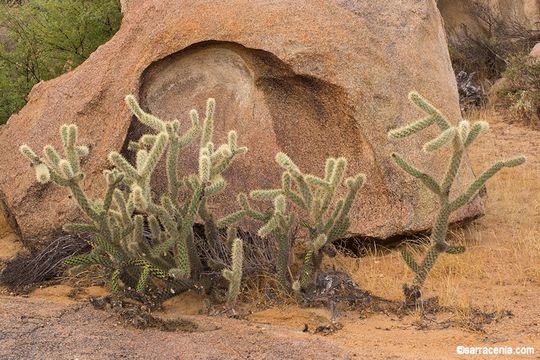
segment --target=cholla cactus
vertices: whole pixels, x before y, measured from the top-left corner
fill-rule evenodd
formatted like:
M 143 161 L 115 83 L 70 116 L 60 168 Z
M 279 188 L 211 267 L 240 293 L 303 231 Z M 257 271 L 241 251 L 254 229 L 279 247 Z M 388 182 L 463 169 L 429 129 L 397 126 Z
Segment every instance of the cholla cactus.
M 115 168 L 104 172 L 107 184 L 107 189 L 102 199 L 90 200 L 79 185 L 84 177 L 81 171 L 80 157 L 88 155 L 88 147 L 77 145 L 77 126 L 64 124 L 61 129 L 65 158 L 61 157 L 51 145 L 44 146 L 43 158 L 38 157 L 28 146 L 22 145 L 20 151 L 34 164 L 37 180 L 42 183 L 52 182 L 70 189 L 79 206 L 92 223 L 82 224 L 66 224 L 65 230 L 71 232 L 91 232 L 95 234 L 92 253 L 67 259 L 66 264 L 83 266 L 98 264 L 109 268 L 111 273 L 111 286 L 114 291 L 120 290 L 126 281 L 139 292 L 145 292 L 149 279 L 157 279 L 157 285 L 164 280 L 173 284 L 171 290 L 178 291 L 190 286 L 199 279 L 203 264 L 194 243 L 193 224 L 201 218 L 204 223 L 209 247 L 218 245 L 218 230 L 212 215 L 206 207 L 207 199 L 225 189 L 227 183 L 221 174 L 228 168 L 237 156 L 246 152 L 247 148 L 237 146 L 237 134 L 232 130 L 228 135 L 228 142 L 216 148 L 212 142 L 215 102 L 212 98 L 208 100 L 205 119 L 201 122 L 195 109 L 190 112 L 191 126 L 185 133 L 179 134 L 180 124 L 179 120 L 165 121 L 143 111 L 133 96 L 126 96 L 126 104 L 141 122 L 156 133 L 143 135 L 138 141 L 129 143 L 129 149 L 136 152 L 135 164 L 129 163 L 124 156 L 117 152 L 109 153 L 109 160 Z M 195 141 L 200 136 L 199 165 L 197 173 L 179 177 L 177 163 L 180 151 Z M 166 165 L 168 185 L 166 191 L 156 200 L 152 195 L 151 180 L 156 167 L 164 158 Z M 192 195 L 184 204 L 178 202 L 180 190 Z M 145 223 L 150 229 L 151 237 L 145 236 Z
M 236 238 L 232 241 L 231 252 L 232 264 L 230 269 L 223 269 L 222 272 L 224 278 L 229 282 L 227 298 L 227 303 L 230 308 L 234 307 L 241 289 L 242 271 L 244 256 L 243 246 L 243 242 L 240 238 Z
M 324 252 L 332 253 L 333 242 L 344 236 L 350 224 L 349 213 L 354 200 L 365 181 L 365 176 L 361 174 L 345 179 L 348 194 L 334 202 L 339 186 L 343 183 L 346 170 L 347 162 L 345 158 L 329 158 L 326 163 L 324 179 L 314 175 L 304 174 L 285 153 L 278 153 L 275 160 L 283 169 L 281 188 L 277 189 L 251 191 L 250 197 L 255 200 L 273 202 L 273 210 L 263 213 L 253 210 L 249 204 L 246 196 L 241 194 L 238 198 L 242 209 L 222 220 L 221 225 L 227 225 L 245 216 L 264 222 L 258 231 L 258 235 L 264 237 L 271 235 L 275 236 L 279 242 L 279 252 L 277 268 L 278 280 L 287 288 L 291 287 L 289 275 L 290 233 L 297 221 L 308 230 L 308 242 L 301 272 L 299 278 L 291 285 L 298 290 L 306 290 L 313 286 L 316 275 L 322 261 Z
M 81 183 L 84 178 L 80 164 L 81 157 L 88 155 L 89 151 L 86 146 L 77 145 L 78 135 L 77 125 L 64 125 L 59 129 L 63 145 L 64 158 L 59 154 L 53 146 L 47 144 L 43 150 L 43 157 L 39 157 L 26 145 L 21 145 L 20 150 L 32 163 L 36 171 L 37 180 L 44 184 L 50 181 L 60 186 L 68 187 L 80 208 L 92 222 L 91 224 L 65 224 L 64 229 L 70 232 L 90 232 L 95 234 L 92 254 L 72 257 L 68 260 L 67 264 L 82 266 L 97 264 L 111 268 L 112 273 L 111 280 L 113 289 L 117 288 L 118 273 L 124 268 L 131 266 L 130 258 L 127 248 L 121 245 L 121 241 L 132 233 L 134 226 L 132 219 L 132 210 L 125 201 L 120 201 L 118 186 L 124 178 L 123 174 L 116 170 L 104 172 L 107 188 L 102 199 L 93 200 L 88 197 L 81 187 Z M 155 268 L 155 272 L 158 276 L 164 275 Z M 116 202 L 116 209 L 113 209 L 113 197 Z
M 431 246 L 421 263 L 417 264 L 412 255 L 407 250 L 402 250 L 403 259 L 415 274 L 412 286 L 404 285 L 404 291 L 407 303 L 414 303 L 420 299 L 421 291 L 429 272 L 433 267 L 439 255 L 443 253 L 460 254 L 466 250 L 462 247 L 448 245 L 446 239 L 450 214 L 469 203 L 488 180 L 503 168 L 519 166 L 525 162 L 525 158 L 521 156 L 508 160 L 497 162 L 482 174 L 461 194 L 451 199 L 450 194 L 452 186 L 458 174 L 462 160 L 468 147 L 476 140 L 480 133 L 488 129 L 488 124 L 482 120 L 471 125 L 468 121 L 462 120 L 455 127 L 432 105 L 419 94 L 412 92 L 408 97 L 415 105 L 428 114 L 428 116 L 416 122 L 401 128 L 390 131 L 387 136 L 392 139 L 400 139 L 417 133 L 435 124 L 442 131 L 436 138 L 426 143 L 422 149 L 426 152 L 433 152 L 448 144 L 452 146 L 453 152 L 445 174 L 440 183 L 431 176 L 410 164 L 396 153 L 392 154 L 392 158 L 401 169 L 418 179 L 432 192 L 437 196 L 439 204 L 439 210 L 430 238 Z

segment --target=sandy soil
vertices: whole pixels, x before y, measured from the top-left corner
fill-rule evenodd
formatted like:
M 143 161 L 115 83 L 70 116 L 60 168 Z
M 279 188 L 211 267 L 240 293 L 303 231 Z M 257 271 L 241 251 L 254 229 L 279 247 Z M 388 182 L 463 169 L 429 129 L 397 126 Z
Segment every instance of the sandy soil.
M 9 298 L 2 297 L 0 303 L 0 358 L 7 360 L 32 359 L 104 359 L 205 359 L 209 360 L 228 359 L 346 359 L 346 351 L 336 344 L 290 329 L 215 317 L 190 317 L 186 315 L 183 319 L 193 321 L 198 327 L 192 332 L 170 332 L 153 329 L 139 330 L 121 325 L 110 312 L 95 310 L 87 303 L 68 304 L 33 298 L 27 299 L 13 297 Z
M 478 173 L 495 160 L 521 153 L 528 156 L 527 167 L 504 171 L 488 184 L 487 215 L 474 224 L 453 234 L 453 241 L 466 245 L 467 251 L 464 255 L 443 257 L 432 272 L 426 288 L 428 295 L 438 295 L 441 304 L 453 308 L 433 315 L 403 314 L 381 311 L 375 312 L 341 311 L 337 320 L 343 327 L 327 336 L 314 333 L 316 328 L 330 324 L 330 313 L 326 308 L 306 309 L 293 305 L 285 305 L 254 312 L 244 320 L 196 315 L 203 307 L 203 299 L 195 293 L 185 293 L 165 303 L 163 311 L 154 315 L 164 319 L 182 319 L 194 322 L 198 328 L 193 332 L 168 332 L 155 329 L 138 330 L 121 323 L 110 311 L 96 310 L 86 301 L 92 297 L 105 295 L 106 290 L 98 287 L 75 289 L 67 285 L 38 289 L 25 297 L 0 296 L 0 359 L 310 359 L 484 359 L 515 358 L 511 356 L 457 356 L 457 345 L 482 347 L 487 346 L 535 347 L 536 355 L 515 357 L 522 359 L 540 359 L 540 170 L 540 133 L 504 123 L 491 113 L 479 113 L 476 117 L 487 117 L 492 124 L 492 131 L 486 135 L 471 155 L 473 168 Z M 401 284 L 409 280 L 411 275 L 396 253 L 379 249 L 368 256 L 358 259 L 341 256 L 326 265 L 347 268 L 358 285 L 377 295 L 394 300 L 401 299 Z M 6 259 L 22 249 L 10 233 L 0 231 L 0 258 Z M 493 313 L 488 322 L 479 320 L 485 313 Z M 422 246 L 411 249 L 418 252 L 422 250 Z

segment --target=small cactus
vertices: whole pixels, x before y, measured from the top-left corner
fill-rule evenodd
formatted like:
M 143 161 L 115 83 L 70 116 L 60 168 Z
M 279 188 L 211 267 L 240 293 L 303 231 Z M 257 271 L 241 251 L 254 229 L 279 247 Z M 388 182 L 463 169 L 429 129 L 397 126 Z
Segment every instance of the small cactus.
M 471 125 L 468 121 L 462 120 L 455 127 L 446 119 L 442 113 L 416 92 L 412 92 L 409 96 L 410 101 L 429 115 L 418 121 L 400 128 L 392 130 L 387 134 L 390 139 L 401 139 L 415 134 L 433 125 L 437 126 L 441 132 L 437 137 L 426 143 L 423 147 L 424 152 L 433 152 L 451 143 L 453 152 L 445 174 L 441 181 L 437 181 L 431 176 L 413 166 L 396 153 L 392 154 L 392 158 L 399 167 L 412 176 L 418 179 L 432 192 L 437 196 L 439 207 L 438 215 L 432 229 L 430 240 L 431 246 L 421 263 L 419 265 L 407 250 L 402 249 L 402 256 L 405 262 L 415 275 L 412 285 L 404 285 L 404 292 L 407 303 L 414 304 L 420 299 L 422 289 L 429 273 L 435 264 L 438 257 L 441 253 L 456 254 L 464 253 L 465 249 L 459 246 L 452 246 L 446 243 L 446 237 L 448 229 L 450 215 L 455 211 L 471 202 L 488 180 L 503 168 L 519 166 L 525 162 L 523 155 L 509 160 L 497 162 L 482 174 L 460 195 L 450 199 L 450 191 L 458 174 L 462 160 L 466 153 L 467 149 L 477 138 L 481 132 L 488 129 L 488 124 L 482 120 Z
M 232 264 L 230 269 L 223 269 L 222 273 L 224 278 L 229 282 L 227 297 L 227 303 L 230 308 L 233 308 L 236 303 L 241 287 L 242 274 L 242 270 L 244 258 L 243 243 L 241 239 L 237 238 L 232 241 L 231 252 Z
M 221 225 L 228 225 L 245 216 L 250 217 L 263 223 L 257 232 L 260 237 L 274 236 L 279 241 L 279 250 L 277 268 L 277 278 L 285 288 L 305 291 L 314 286 L 316 276 L 323 258 L 324 250 L 333 247 L 332 243 L 345 235 L 350 223 L 349 212 L 358 193 L 365 181 L 365 175 L 359 174 L 354 177 L 344 179 L 347 165 L 346 158 L 329 158 L 326 163 L 324 179 L 314 175 L 304 174 L 296 164 L 284 153 L 279 152 L 276 156 L 276 161 L 283 169 L 281 188 L 251 191 L 249 195 L 255 201 L 273 201 L 273 208 L 263 213 L 255 210 L 250 206 L 247 196 L 243 194 L 239 195 L 240 210 L 221 220 Z M 302 268 L 297 280 L 291 281 L 290 277 L 289 262 L 291 250 L 290 241 L 291 233 L 298 223 L 308 231 L 308 242 Z M 342 198 L 335 200 L 339 187 L 344 183 L 347 189 L 346 195 Z

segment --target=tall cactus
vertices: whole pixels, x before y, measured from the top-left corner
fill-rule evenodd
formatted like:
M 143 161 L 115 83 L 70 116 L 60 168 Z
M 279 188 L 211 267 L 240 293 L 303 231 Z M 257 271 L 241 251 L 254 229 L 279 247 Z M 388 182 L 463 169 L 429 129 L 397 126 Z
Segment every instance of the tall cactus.
M 427 117 L 398 129 L 391 130 L 388 134 L 390 139 L 401 139 L 415 134 L 433 125 L 437 126 L 441 132 L 437 137 L 427 142 L 423 147 L 424 152 L 433 152 L 448 144 L 451 144 L 453 152 L 448 164 L 444 177 L 439 181 L 409 163 L 396 153 L 392 153 L 392 158 L 399 167 L 412 176 L 418 179 L 432 192 L 437 196 L 439 207 L 438 214 L 432 229 L 430 240 L 431 245 L 422 262 L 418 264 L 407 250 L 402 250 L 403 259 L 415 275 L 412 285 L 404 285 L 404 292 L 407 303 L 416 303 L 421 297 L 421 292 L 429 272 L 434 266 L 439 255 L 443 253 L 458 254 L 465 252 L 464 246 L 450 246 L 446 241 L 450 215 L 455 211 L 471 202 L 488 180 L 503 168 L 519 166 L 525 162 L 525 158 L 521 156 L 508 160 L 498 162 L 494 164 L 477 178 L 466 190 L 459 195 L 451 198 L 450 193 L 455 180 L 458 175 L 460 166 L 468 148 L 476 140 L 480 133 L 488 129 L 488 124 L 482 120 L 471 125 L 468 121 L 462 120 L 454 127 L 442 113 L 416 92 L 411 92 L 408 99 L 427 114 Z
M 37 180 L 41 183 L 51 182 L 70 189 L 76 202 L 91 222 L 64 225 L 67 232 L 90 232 L 95 234 L 90 254 L 73 257 L 65 261 L 68 265 L 83 266 L 98 264 L 110 269 L 112 290 L 120 290 L 126 281 L 139 292 L 144 293 L 150 280 L 157 279 L 154 285 L 161 286 L 159 282 L 165 280 L 168 288 L 173 283 L 173 291 L 184 289 L 197 281 L 204 267 L 194 242 L 193 225 L 202 219 L 207 236 L 207 246 L 217 246 L 219 232 L 216 223 L 206 204 L 208 199 L 224 190 L 227 184 L 222 174 L 238 156 L 246 152 L 247 148 L 237 146 L 237 134 L 233 131 L 229 132 L 227 142 L 216 148 L 213 141 L 215 102 L 212 98 L 207 101 L 206 115 L 202 123 L 196 110 L 190 111 L 191 127 L 183 133 L 179 133 L 180 125 L 179 120 L 165 121 L 143 111 L 133 96 L 126 96 L 126 104 L 140 122 L 152 129 L 154 133 L 145 134 L 137 141 L 131 141 L 128 149 L 136 152 L 135 163 L 131 164 L 123 155 L 112 151 L 107 158 L 115 168 L 104 172 L 107 188 L 102 198 L 94 200 L 89 199 L 80 184 L 84 177 L 80 165 L 80 157 L 88 155 L 88 147 L 77 145 L 77 127 L 73 125 L 63 125 L 60 130 L 64 149 L 64 158 L 50 145 L 45 146 L 41 159 L 28 146 L 22 145 L 20 150 L 32 163 L 36 171 Z M 180 151 L 197 140 L 200 137 L 197 173 L 179 176 L 177 166 Z M 152 176 L 161 160 L 165 163 L 167 175 L 167 189 L 156 200 L 151 189 Z M 181 190 L 190 196 L 185 203 L 179 202 Z M 146 223 L 150 229 L 150 240 L 145 234 Z
M 281 189 L 257 190 L 251 192 L 250 196 L 253 200 L 273 202 L 273 210 L 264 213 L 256 211 L 250 206 L 246 195 L 239 195 L 240 210 L 221 220 L 221 225 L 226 226 L 245 216 L 250 217 L 264 223 L 257 232 L 260 237 L 274 236 L 279 242 L 279 251 L 277 269 L 278 280 L 287 288 L 291 288 L 291 281 L 289 275 L 290 238 L 291 230 L 298 223 L 306 229 L 308 234 L 308 242 L 303 261 L 303 266 L 299 276 L 292 284 L 292 288 L 296 290 L 307 290 L 313 286 L 325 252 L 332 253 L 333 242 L 344 236 L 350 224 L 349 212 L 358 193 L 365 181 L 365 175 L 359 174 L 344 181 L 347 165 L 346 158 L 329 158 L 326 162 L 324 179 L 313 175 L 303 173 L 293 161 L 285 153 L 278 153 L 275 160 L 283 169 Z M 334 201 L 338 193 L 338 189 L 345 182 L 347 192 L 345 196 Z

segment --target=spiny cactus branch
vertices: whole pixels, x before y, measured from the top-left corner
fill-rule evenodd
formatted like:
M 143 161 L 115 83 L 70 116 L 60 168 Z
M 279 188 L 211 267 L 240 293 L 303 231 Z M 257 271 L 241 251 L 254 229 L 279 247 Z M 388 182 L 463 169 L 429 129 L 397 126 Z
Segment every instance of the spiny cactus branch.
M 324 177 L 303 173 L 297 165 L 284 153 L 278 153 L 275 158 L 276 162 L 285 170 L 282 175 L 281 188 L 276 189 L 254 190 L 250 194 L 251 199 L 258 201 L 273 201 L 273 208 L 264 213 L 253 210 L 246 196 L 242 194 L 238 198 L 241 210 L 219 221 L 220 224 L 231 224 L 245 216 L 250 217 L 263 223 L 257 232 L 260 237 L 274 237 L 279 243 L 279 251 L 277 269 L 278 279 L 285 288 L 291 288 L 291 282 L 289 276 L 290 235 L 294 227 L 298 224 L 306 228 L 309 235 L 307 249 L 300 274 L 292 284 L 298 287 L 298 291 L 306 290 L 313 285 L 323 257 L 323 248 L 345 235 L 350 224 L 349 215 L 354 200 L 365 181 L 365 175 L 361 174 L 344 180 L 347 164 L 346 158 L 330 158 L 326 161 Z M 339 186 L 344 183 L 347 189 L 346 195 L 342 198 L 335 200 Z
M 462 253 L 465 249 L 459 246 L 449 246 L 446 242 L 446 238 L 450 216 L 455 211 L 469 203 L 488 180 L 504 167 L 513 167 L 525 163 L 525 158 L 521 156 L 513 159 L 499 162 L 493 165 L 475 180 L 466 191 L 451 201 L 450 196 L 451 190 L 459 171 L 466 150 L 489 125 L 482 121 L 471 125 L 464 119 L 454 126 L 432 105 L 418 93 L 412 92 L 408 97 L 414 104 L 428 114 L 427 117 L 416 122 L 398 129 L 392 130 L 388 133 L 389 138 L 399 139 L 415 134 L 434 124 L 438 126 L 441 132 L 433 139 L 427 142 L 423 147 L 424 151 L 429 152 L 438 150 L 447 144 L 452 143 L 453 152 L 442 180 L 438 182 L 431 176 L 411 165 L 397 154 L 393 153 L 391 157 L 400 168 L 412 176 L 418 179 L 431 191 L 436 194 L 439 204 L 439 212 L 433 227 L 430 239 L 432 245 L 419 265 L 408 251 L 402 249 L 402 256 L 407 265 L 415 274 L 412 286 L 404 286 L 404 292 L 408 303 L 415 303 L 421 295 L 421 291 L 429 273 L 435 264 L 438 257 L 441 253 L 458 254 Z
M 241 239 L 237 238 L 232 242 L 231 255 L 232 253 L 232 263 L 231 268 L 223 269 L 223 277 L 227 280 L 229 284 L 227 296 L 227 303 L 230 308 L 234 307 L 241 289 L 242 271 L 243 264 L 244 260 L 244 256 L 243 243 Z

